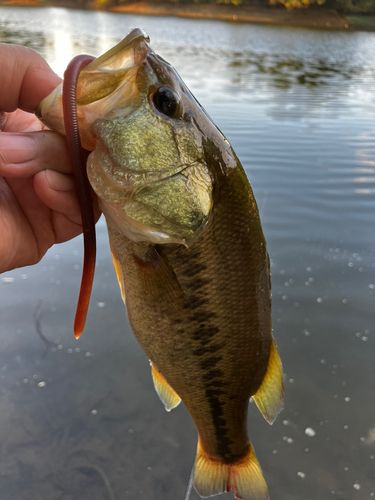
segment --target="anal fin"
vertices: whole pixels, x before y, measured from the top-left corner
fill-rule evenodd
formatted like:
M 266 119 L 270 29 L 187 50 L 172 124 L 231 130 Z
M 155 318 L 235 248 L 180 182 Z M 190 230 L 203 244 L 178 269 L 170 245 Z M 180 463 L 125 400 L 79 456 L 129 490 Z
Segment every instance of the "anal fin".
M 150 362 L 152 372 L 152 376 L 156 392 L 160 398 L 164 405 L 166 410 L 170 411 L 176 407 L 181 401 L 181 399 L 168 383 L 158 370 L 155 367 L 151 361 Z
M 261 385 L 257 392 L 253 396 L 255 403 L 265 419 L 270 424 L 272 424 L 281 410 L 283 406 L 284 387 L 283 380 L 283 372 L 281 360 L 279 356 L 275 342 L 272 336 L 268 364 L 266 373 Z
M 231 491 L 232 489 L 235 498 L 245 500 L 269 500 L 268 489 L 263 474 L 252 447 L 249 442 L 249 450 L 246 456 L 237 462 L 229 464 L 217 461 L 213 461 L 205 452 L 198 440 L 198 446 L 194 472 L 194 486 L 198 494 L 202 497 L 207 497 Z

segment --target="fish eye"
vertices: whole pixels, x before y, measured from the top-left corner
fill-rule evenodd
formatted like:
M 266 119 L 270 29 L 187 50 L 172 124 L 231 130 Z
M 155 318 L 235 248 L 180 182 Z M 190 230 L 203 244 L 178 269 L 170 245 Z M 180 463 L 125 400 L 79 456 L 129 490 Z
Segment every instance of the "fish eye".
M 167 116 L 176 118 L 179 113 L 180 107 L 180 100 L 179 96 L 175 91 L 168 87 L 161 87 L 153 94 L 152 99 L 155 106 L 157 110 Z

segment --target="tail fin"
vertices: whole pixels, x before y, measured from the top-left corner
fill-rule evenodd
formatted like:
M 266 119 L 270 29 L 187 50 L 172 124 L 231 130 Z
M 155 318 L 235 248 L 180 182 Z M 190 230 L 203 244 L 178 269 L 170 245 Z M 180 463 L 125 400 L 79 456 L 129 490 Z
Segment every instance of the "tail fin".
M 239 461 L 232 464 L 227 464 L 212 461 L 204 451 L 199 441 L 194 473 L 194 485 L 197 492 L 201 497 L 207 497 L 231 491 L 232 489 L 235 498 L 245 500 L 268 500 L 269 496 L 268 489 L 260 467 L 251 444 L 250 445 L 248 455 Z

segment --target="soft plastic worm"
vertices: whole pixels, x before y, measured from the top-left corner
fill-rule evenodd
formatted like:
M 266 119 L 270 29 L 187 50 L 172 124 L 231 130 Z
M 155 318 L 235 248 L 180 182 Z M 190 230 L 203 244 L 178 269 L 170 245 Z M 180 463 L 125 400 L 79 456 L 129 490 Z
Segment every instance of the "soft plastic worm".
M 86 166 L 86 156 L 81 144 L 79 134 L 77 116 L 76 93 L 77 81 L 81 70 L 94 59 L 92 56 L 84 55 L 79 55 L 70 62 L 64 74 L 62 101 L 63 105 L 64 123 L 67 142 L 75 179 L 79 202 L 82 220 L 84 243 L 84 260 L 81 284 L 74 325 L 74 333 L 76 338 L 79 338 L 84 328 L 89 304 L 95 269 L 96 257 L 96 244 L 95 223 L 93 207 L 89 182 L 87 177 Z

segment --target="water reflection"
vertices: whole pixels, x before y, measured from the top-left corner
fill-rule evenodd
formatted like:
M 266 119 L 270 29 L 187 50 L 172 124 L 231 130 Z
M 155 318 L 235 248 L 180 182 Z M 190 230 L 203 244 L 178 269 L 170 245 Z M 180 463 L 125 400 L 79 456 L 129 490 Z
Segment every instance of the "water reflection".
M 322 60 L 314 61 L 294 60 L 287 57 L 273 56 L 266 54 L 242 54 L 235 53 L 232 60 L 228 66 L 232 69 L 231 74 L 235 73 L 235 77 L 232 81 L 233 85 L 242 87 L 246 86 L 246 82 L 255 74 L 261 79 L 263 75 L 271 75 L 271 81 L 277 88 L 288 89 L 295 85 L 305 85 L 309 87 L 313 87 L 330 84 L 332 78 L 340 77 L 344 79 L 351 79 L 360 72 L 359 68 L 346 68 L 339 65 L 330 64 L 326 61 Z
M 95 21 L 93 27 L 95 31 L 94 35 L 88 27 L 80 23 L 82 14 L 78 12 L 78 19 L 69 10 L 54 8 L 49 9 L 47 14 L 46 9 L 29 9 L 25 8 L 13 9 L 2 8 L 0 19 L 0 34 L 2 42 L 21 44 L 35 50 L 45 57 L 56 72 L 62 75 L 70 59 L 79 53 L 88 52 L 96 56 L 106 51 L 118 41 L 123 36 L 111 37 L 110 27 L 101 12 L 87 13 L 88 16 L 92 15 Z M 73 39 L 71 33 L 75 33 Z M 126 27 L 123 33 L 127 32 Z
M 259 204 L 272 264 L 274 332 L 284 364 L 286 388 L 285 410 L 271 428 L 250 404 L 249 424 L 257 453 L 270 487 L 271 497 L 278 500 L 366 499 L 375 497 L 375 467 L 374 422 L 375 409 L 374 332 L 375 264 L 374 252 L 375 132 L 374 107 L 375 35 L 368 33 L 335 33 L 207 22 L 48 9 L 0 9 L 1 41 L 23 43 L 41 52 L 61 75 L 67 60 L 77 53 L 101 54 L 131 28 L 138 25 L 150 33 L 154 49 L 177 67 L 178 71 L 232 143 L 249 176 Z M 82 250 L 79 239 L 53 249 L 38 266 L 8 273 L 0 279 L 0 431 L 1 463 L 0 499 L 8 500 L 74 499 L 117 500 L 126 498 L 155 499 L 182 498 L 196 448 L 196 431 L 183 406 L 166 415 L 153 389 L 147 360 L 129 330 L 107 248 L 104 221 L 98 224 L 98 266 L 87 330 L 78 344 L 73 338 L 72 325 L 80 277 Z M 41 299 L 40 329 L 48 344 L 38 335 L 34 312 Z

